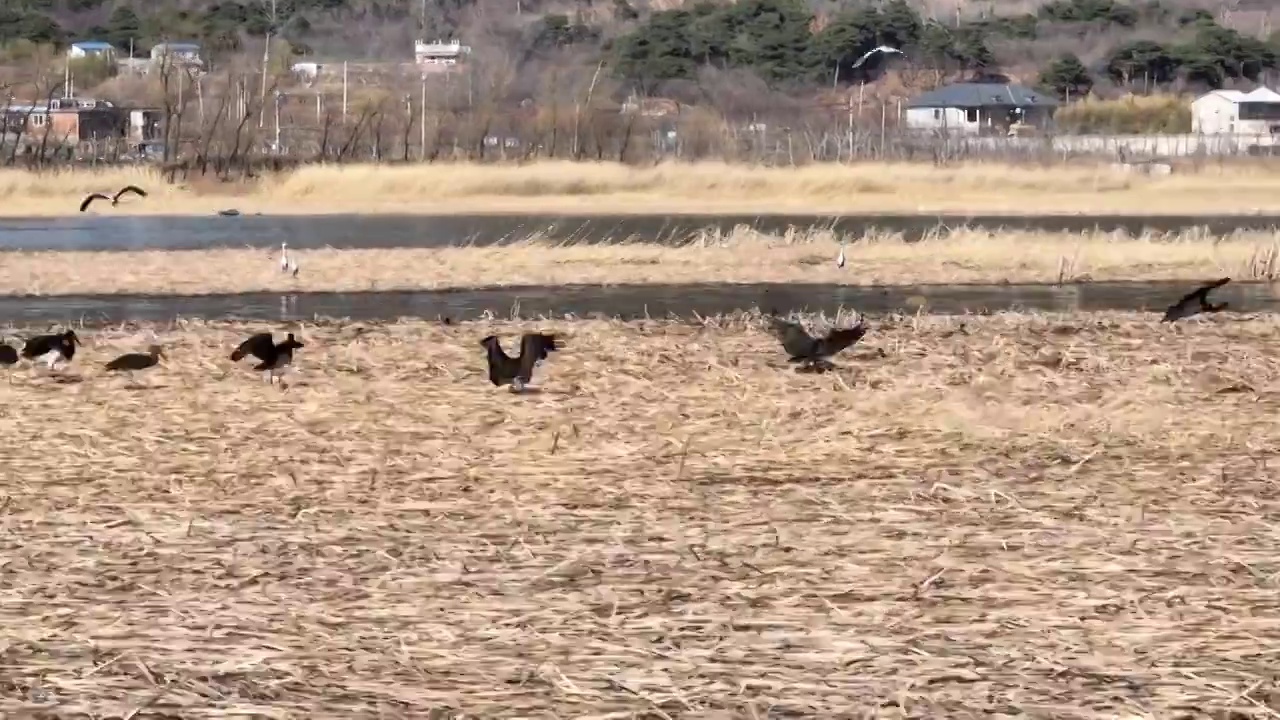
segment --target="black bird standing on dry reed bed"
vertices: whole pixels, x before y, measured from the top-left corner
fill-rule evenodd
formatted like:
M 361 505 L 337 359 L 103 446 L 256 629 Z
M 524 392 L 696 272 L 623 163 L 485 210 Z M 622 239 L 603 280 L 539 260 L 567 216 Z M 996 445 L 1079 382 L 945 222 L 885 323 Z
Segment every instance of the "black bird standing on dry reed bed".
M 490 380 L 495 387 L 510 383 L 513 392 L 521 392 L 531 380 L 533 371 L 539 362 L 548 357 L 548 353 L 559 349 L 555 334 L 527 333 L 521 337 L 521 355 L 514 359 L 505 353 L 498 338 L 492 335 L 484 337 L 479 343 L 486 349 Z
M 111 200 L 112 207 L 118 205 L 120 199 L 126 192 L 132 192 L 142 197 L 146 197 L 147 193 L 137 186 L 129 185 L 118 191 L 115 195 L 110 197 L 101 193 L 93 193 L 85 197 L 79 208 L 80 212 L 84 212 L 94 200 L 98 199 L 107 200 Z
M 801 363 L 796 372 L 813 371 L 821 372 L 835 368 L 828 358 L 858 342 L 868 331 L 864 321 L 860 316 L 857 324 L 850 328 L 833 328 L 824 338 L 815 338 L 807 333 L 800 324 L 774 317 L 770 317 L 771 329 L 789 356 L 788 361 Z
M 1229 283 L 1231 278 L 1225 277 L 1206 284 L 1187 294 L 1175 304 L 1168 307 L 1161 322 L 1173 322 L 1179 319 L 1196 315 L 1200 313 L 1216 313 L 1226 308 L 1229 303 L 1212 304 L 1208 302 L 1207 295 L 1210 291 Z
M 264 373 L 264 381 L 274 382 L 277 370 L 282 370 L 292 363 L 294 350 L 306 346 L 297 340 L 292 333 L 288 333 L 286 340 L 280 343 L 275 343 L 271 332 L 264 332 L 249 337 L 234 350 L 230 357 L 234 363 L 251 354 L 262 362 L 253 369 Z
M 106 363 L 105 370 L 115 372 L 124 371 L 128 373 L 132 382 L 135 372 L 157 365 L 160 358 L 165 356 L 163 350 L 159 345 L 151 345 L 146 353 L 128 353 L 120 356 Z
M 49 368 L 53 368 L 59 359 L 69 364 L 75 355 L 75 347 L 81 343 L 73 330 L 68 330 L 62 333 L 42 335 L 31 338 L 26 343 L 21 353 L 23 358 L 34 360 L 40 358 L 44 358 Z

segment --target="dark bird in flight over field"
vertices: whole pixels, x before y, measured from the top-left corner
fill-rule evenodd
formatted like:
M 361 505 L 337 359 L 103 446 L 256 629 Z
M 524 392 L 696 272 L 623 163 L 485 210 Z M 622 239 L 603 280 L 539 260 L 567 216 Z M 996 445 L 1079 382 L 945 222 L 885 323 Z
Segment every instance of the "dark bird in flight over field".
M 106 370 L 115 372 L 126 371 L 132 377 L 134 372 L 157 365 L 160 358 L 165 356 L 163 350 L 159 345 L 151 345 L 146 353 L 126 353 L 105 364 Z
M 854 327 L 842 329 L 838 328 L 832 329 L 824 338 L 814 338 L 805 331 L 801 325 L 774 317 L 770 318 L 772 330 L 789 356 L 788 361 L 803 363 L 799 369 L 811 368 L 831 369 L 829 358 L 859 341 L 867 333 L 867 328 L 861 317 Z
M 68 330 L 63 333 L 36 336 L 26 342 L 21 353 L 22 357 L 32 359 L 44 358 L 51 369 L 59 359 L 67 363 L 73 359 L 76 347 L 80 342 L 74 331 Z
M 514 391 L 519 392 L 531 381 L 533 370 L 540 361 L 548 357 L 549 352 L 559 350 L 555 334 L 527 333 L 521 337 L 521 355 L 516 358 L 509 357 L 504 351 L 497 337 L 490 335 L 481 340 L 480 344 L 486 349 L 490 380 L 496 387 L 509 383 Z
M 93 193 L 85 197 L 80 206 L 80 212 L 84 212 L 94 200 L 98 199 L 107 200 L 111 200 L 112 207 L 118 205 L 120 199 L 126 192 L 132 192 L 142 197 L 146 197 L 148 193 L 136 186 L 130 185 L 120 189 L 112 198 L 102 193 Z
M 1161 322 L 1171 322 L 1201 313 L 1212 313 L 1221 311 L 1227 307 L 1228 303 L 1213 304 L 1207 301 L 1207 293 L 1230 282 L 1230 277 L 1225 277 L 1204 285 L 1186 295 L 1175 304 L 1167 308 Z
M 293 333 L 288 333 L 287 338 L 282 343 L 275 343 L 271 332 L 264 332 L 249 337 L 234 350 L 230 357 L 234 363 L 251 354 L 262 362 L 253 369 L 264 373 L 264 381 L 273 382 L 277 372 L 292 363 L 294 350 L 306 346 L 295 339 Z

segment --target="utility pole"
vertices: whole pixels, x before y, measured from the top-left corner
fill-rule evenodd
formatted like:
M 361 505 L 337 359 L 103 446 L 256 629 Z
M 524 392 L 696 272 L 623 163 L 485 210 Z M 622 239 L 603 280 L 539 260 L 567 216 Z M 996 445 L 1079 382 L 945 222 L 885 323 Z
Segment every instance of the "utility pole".
M 270 46 L 276 25 L 277 20 L 276 5 L 276 0 L 271 0 L 271 22 L 265 36 L 264 54 L 260 98 L 260 107 L 259 128 L 263 128 L 265 121 L 265 96 L 270 58 Z
M 281 141 L 280 107 L 284 96 L 278 89 L 274 94 L 274 117 L 275 123 L 274 153 L 278 155 L 282 154 Z

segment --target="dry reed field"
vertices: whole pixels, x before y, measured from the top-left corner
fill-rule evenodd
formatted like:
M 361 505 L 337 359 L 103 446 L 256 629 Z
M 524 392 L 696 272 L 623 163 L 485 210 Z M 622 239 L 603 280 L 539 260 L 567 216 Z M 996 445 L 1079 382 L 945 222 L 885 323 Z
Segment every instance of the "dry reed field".
M 907 213 L 961 212 L 1008 214 L 1230 214 L 1280 211 L 1280 174 L 1265 164 L 1241 161 L 1179 166 L 1171 176 L 1151 177 L 1092 162 L 1040 166 L 976 163 L 939 167 L 931 163 L 865 163 L 776 168 L 715 163 L 669 164 L 640 168 L 611 163 L 559 162 L 512 165 L 440 164 L 404 166 L 367 165 L 309 166 L 251 184 L 164 185 L 155 170 L 139 168 L 34 173 L 18 170 L 0 171 L 0 216 L 57 216 L 75 214 L 82 196 L 138 182 L 154 194 L 148 199 L 129 198 L 118 207 L 99 206 L 88 212 L 103 214 L 208 214 L 230 206 L 246 212 L 285 214 L 340 213 L 417 213 L 566 212 L 599 214 L 720 212 Z
M 22 367 L 0 386 L 0 411 L 6 421 L 6 473 L 0 507 L 0 640 L 5 658 L 0 712 L 19 717 L 349 718 L 353 717 L 812 718 L 886 717 L 1269 718 L 1280 712 L 1274 641 L 1280 629 L 1276 461 L 1280 380 L 1275 317 L 1220 316 L 1171 328 L 1146 315 L 872 318 L 872 332 L 826 375 L 792 373 L 775 341 L 750 316 L 697 323 L 578 321 L 299 325 L 298 372 L 284 392 L 226 359 L 236 341 L 271 326 L 212 323 L 80 332 L 85 346 L 62 378 Z M 480 336 L 556 331 L 564 342 L 533 377 L 542 392 L 516 395 L 486 382 Z M 171 357 L 133 387 L 101 371 L 101 361 L 151 342 L 153 330 Z
M 1081 282 L 1111 280 L 1199 280 L 1226 274 L 1240 280 L 1273 280 L 1280 276 L 1280 239 L 1274 233 L 1239 233 L 1225 237 L 1192 233 L 1136 237 L 1112 234 L 957 231 L 911 244 L 894 235 L 854 238 L 846 247 L 846 267 L 836 267 L 840 239 L 828 231 L 799 231 L 773 237 L 745 229 L 727 234 L 707 234 L 679 247 L 649 243 L 564 246 L 534 238 L 501 246 L 461 246 L 436 249 L 288 250 L 301 266 L 297 278 L 279 272 L 279 250 L 229 249 L 198 251 L 78 252 L 7 252 L 0 266 L 0 294 L 209 294 L 260 291 L 352 291 L 421 290 L 519 285 L 804 282 L 862 285 L 903 285 L 949 283 Z

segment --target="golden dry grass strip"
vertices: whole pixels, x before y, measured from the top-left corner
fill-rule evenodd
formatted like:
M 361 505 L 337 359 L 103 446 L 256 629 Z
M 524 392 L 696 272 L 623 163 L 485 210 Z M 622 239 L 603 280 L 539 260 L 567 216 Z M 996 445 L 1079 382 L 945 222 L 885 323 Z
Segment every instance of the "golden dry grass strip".
M 830 232 L 816 231 L 770 236 L 744 230 L 725 234 L 706 234 L 689 245 L 627 244 L 560 246 L 534 239 L 498 247 L 463 246 L 437 249 L 289 250 L 301 265 L 297 279 L 279 272 L 278 251 L 261 249 L 188 251 L 88 252 L 5 252 L 0 268 L 0 294 L 55 295 L 89 293 L 171 294 L 188 295 L 262 291 L 345 291 L 422 290 L 513 285 L 800 282 L 881 285 L 1028 282 L 1050 283 L 1113 280 L 1197 280 L 1227 275 L 1239 280 L 1273 280 L 1280 276 L 1280 237 L 1272 233 L 1240 233 L 1223 238 L 1194 233 L 1139 237 L 1098 233 L 1088 234 L 960 231 L 909 244 L 899 236 L 866 237 L 846 246 L 846 267 L 836 267 L 840 240 Z
M 1135 174 L 1104 163 L 1032 165 L 973 163 L 942 167 L 929 163 L 822 164 L 795 168 L 775 168 L 707 162 L 639 168 L 612 163 L 537 162 L 524 165 L 437 164 L 409 166 L 311 166 L 249 184 L 222 185 L 210 180 L 175 186 L 164 185 L 155 170 L 137 168 L 33 173 L 17 170 L 0 171 L 0 216 L 57 216 L 74 214 L 83 195 L 137 183 L 154 192 L 152 197 L 89 210 L 101 214 L 208 214 L 232 205 L 242 211 L 284 214 L 339 213 L 474 213 L 498 212 L 653 213 L 760 212 L 829 213 L 931 213 L 942 212 L 1024 214 L 1119 213 L 1140 215 L 1280 212 L 1280 173 L 1263 164 L 1231 162 L 1180 165 L 1169 177 Z
M 86 346 L 62 381 L 22 367 L 0 390 L 7 435 L 0 521 L 0 623 L 6 666 L 0 712 L 124 715 L 140 707 L 189 718 L 423 716 L 447 707 L 471 717 L 765 717 L 769 712 L 818 717 L 960 717 L 972 714 L 1046 714 L 1067 718 L 1172 717 L 1192 708 L 1210 715 L 1278 708 L 1273 639 L 1280 631 L 1275 552 L 1280 501 L 1274 472 L 1280 389 L 1272 319 L 1227 318 L 1176 328 L 1127 315 L 1029 316 L 880 320 L 834 375 L 796 375 L 760 325 L 725 319 L 701 325 L 645 322 L 306 325 L 295 383 L 283 393 L 225 357 L 240 337 L 271 325 L 189 324 L 82 333 Z M 517 397 L 486 383 L 478 338 L 537 328 L 559 332 L 566 343 L 534 376 L 542 392 Z M 150 343 L 153 330 L 172 356 L 134 388 L 102 372 L 99 362 Z

